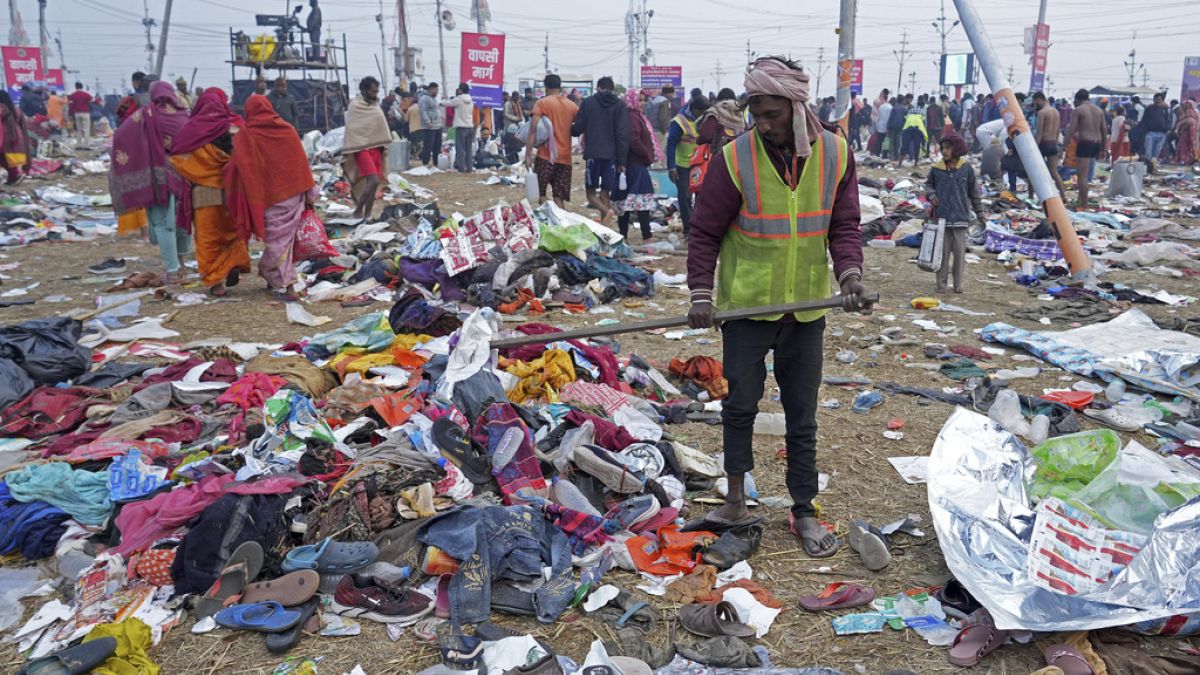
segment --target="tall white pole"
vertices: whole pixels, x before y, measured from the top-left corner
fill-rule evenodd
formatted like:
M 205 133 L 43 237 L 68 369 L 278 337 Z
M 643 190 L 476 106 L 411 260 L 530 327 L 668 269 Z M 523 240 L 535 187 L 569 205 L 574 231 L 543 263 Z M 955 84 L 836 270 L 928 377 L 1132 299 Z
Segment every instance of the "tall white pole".
M 848 116 L 851 98 L 850 90 L 855 56 L 855 36 L 857 0 L 841 0 L 838 36 L 836 109 L 835 118 L 840 121 L 845 120 Z M 843 129 L 848 131 L 847 122 L 843 121 Z
M 988 37 L 982 21 L 971 0 L 954 0 L 965 31 L 998 105 L 1009 136 L 1012 140 L 1028 177 L 1042 205 L 1072 274 L 1080 277 L 1090 269 L 1090 261 L 1074 229 L 1054 181 L 1043 159 L 1009 81 L 1004 74 L 1004 68 Z
M 441 87 L 443 92 L 447 91 L 451 88 L 447 78 L 447 66 L 445 54 L 442 14 L 442 0 L 436 0 L 436 7 L 438 27 L 438 35 L 441 79 L 442 79 Z

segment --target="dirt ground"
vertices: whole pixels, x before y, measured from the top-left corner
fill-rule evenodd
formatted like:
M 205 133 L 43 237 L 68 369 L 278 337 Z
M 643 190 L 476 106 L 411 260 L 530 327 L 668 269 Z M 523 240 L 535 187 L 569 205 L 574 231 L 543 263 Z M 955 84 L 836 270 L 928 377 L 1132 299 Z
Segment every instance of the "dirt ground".
M 839 579 L 869 584 L 882 596 L 946 581 L 948 576 L 929 516 L 925 485 L 907 485 L 887 461 L 888 456 L 927 455 L 951 407 L 945 404 L 919 405 L 915 397 L 893 396 L 865 416 L 849 411 L 856 391 L 825 385 L 819 398 L 839 400 L 841 408 L 819 410 L 819 467 L 832 478 L 819 499 L 823 518 L 843 532 L 852 517 L 883 524 L 914 513 L 923 519 L 924 538 L 897 537 L 894 562 L 879 574 L 867 571 L 847 546 L 830 560 L 809 561 L 787 530 L 787 509 L 767 510 L 768 526 L 762 549 L 750 559 L 757 580 L 772 590 L 786 608 L 764 640 L 777 666 L 832 666 L 846 671 L 873 674 L 904 667 L 920 673 L 952 672 L 943 647 L 930 647 L 914 631 L 835 637 L 828 615 L 811 615 L 797 608 L 797 599 Z M 967 265 L 966 294 L 946 298 L 952 303 L 996 316 L 978 317 L 910 309 L 911 298 L 933 292 L 933 278 L 910 262 L 912 249 L 866 249 L 866 284 L 883 297 L 873 316 L 831 314 L 827 331 L 825 373 L 938 388 L 955 385 L 948 378 L 902 362 L 902 354 L 913 354 L 912 363 L 927 363 L 919 345 L 870 351 L 882 329 L 896 325 L 920 342 L 979 345 L 973 331 L 995 320 L 1030 328 L 1042 327 L 1006 316 L 1012 309 L 1039 303 L 1036 293 L 1013 283 L 992 255 L 979 251 L 982 262 Z M 145 242 L 104 237 L 89 243 L 40 243 L 28 247 L 0 249 L 0 263 L 16 263 L 0 289 L 41 282 L 29 295 L 36 305 L 0 309 L 0 324 L 95 307 L 92 297 L 109 283 L 87 272 L 86 267 L 110 257 L 137 256 L 131 270 L 160 270 L 156 248 Z M 308 306 L 312 313 L 332 317 L 333 323 L 318 329 L 291 324 L 260 278 L 248 275 L 228 300 L 178 308 L 168 301 L 143 302 L 142 315 L 173 314 L 166 325 L 182 334 L 178 342 L 215 337 L 282 343 L 337 326 L 361 313 L 387 310 L 388 304 L 346 310 L 334 302 Z M 256 635 L 223 631 L 197 636 L 189 634 L 190 618 L 149 653 L 165 673 L 270 673 L 284 658 L 268 654 Z M 363 621 L 363 635 L 343 638 L 305 637 L 292 655 L 324 658 L 320 672 L 343 673 L 359 663 L 367 673 L 411 673 L 438 661 L 437 647 L 406 634 L 393 644 L 380 625 Z M 439 174 L 412 180 L 438 194 L 442 212 L 473 213 L 502 199 L 520 200 L 523 189 L 481 185 L 482 175 Z M 497 615 L 497 622 L 544 638 L 559 651 L 581 661 L 592 639 L 613 637 L 611 629 L 599 621 L 572 614 L 552 626 Z M 620 337 L 621 354 L 637 353 L 664 369 L 671 358 L 703 354 L 722 357 L 718 335 L 669 341 L 658 335 L 633 334 Z M 617 306 L 617 315 L 576 317 L 555 313 L 543 319 L 569 328 L 636 312 L 651 316 L 686 313 L 687 297 L 683 290 L 664 288 L 645 306 Z M 783 438 L 756 438 L 757 482 L 763 496 L 785 497 L 783 460 L 776 457 Z M 972 672 L 1027 673 L 1044 665 L 1033 644 L 1005 646 Z M 1192 277 L 1176 279 L 1119 271 L 1105 278 L 1200 296 L 1200 284 Z M 693 423 L 667 429 L 686 443 L 714 453 L 720 450 L 720 427 Z M 1067 385 L 1078 378 L 1048 367 L 1039 377 L 1015 384 L 1024 394 Z M 958 327 L 957 338 L 924 333 L 909 320 L 921 316 Z M 1144 638 L 1143 647 L 1157 653 L 1174 653 L 1200 640 Z M 65 186 L 97 194 L 105 190 L 102 176 L 62 181 Z M 11 673 L 21 661 L 11 644 L 0 645 L 0 669 Z M 894 418 L 905 420 L 903 440 L 884 439 L 885 423 Z M 670 256 L 652 264 L 672 274 L 684 270 L 684 256 Z M 1194 310 L 1141 305 L 1151 316 L 1191 315 Z M 582 168 L 577 164 L 572 209 L 582 209 Z M 779 411 L 775 382 L 769 379 L 764 410 Z M 1020 367 L 1011 350 L 984 368 Z M 838 362 L 833 355 L 849 348 L 859 357 L 852 365 Z M 610 582 L 632 586 L 636 578 L 624 573 L 611 575 Z M 665 629 L 647 638 L 658 645 L 671 638 Z M 40 299 L 65 294 L 69 301 L 52 305 Z M 30 181 L 18 186 L 26 192 L 45 183 Z M 674 609 L 654 599 L 669 619 Z M 863 174 L 883 178 L 881 171 L 862 170 Z

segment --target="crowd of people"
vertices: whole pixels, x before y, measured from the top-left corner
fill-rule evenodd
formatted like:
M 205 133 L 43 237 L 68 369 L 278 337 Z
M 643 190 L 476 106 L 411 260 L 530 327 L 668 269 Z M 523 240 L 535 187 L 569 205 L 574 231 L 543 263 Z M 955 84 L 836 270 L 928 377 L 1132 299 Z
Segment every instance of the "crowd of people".
M 1094 97 L 1086 90 L 1079 90 L 1072 99 L 1047 97 L 1043 92 L 1016 95 L 1059 190 L 1065 195 L 1064 177 L 1075 174 L 1080 190 L 1079 206 L 1087 209 L 1089 183 L 1094 179 L 1095 161 L 1138 155 L 1153 171 L 1158 163 L 1189 165 L 1200 161 L 1200 114 L 1195 101 L 1167 101 L 1164 93 L 1155 94 L 1149 106 L 1142 103 L 1141 98 Z M 898 95 L 885 88 L 872 102 L 852 95 L 850 114 L 850 145 L 902 165 L 906 159 L 914 163 L 939 148 L 943 134 L 952 129 L 966 139 L 970 151 L 984 151 L 995 142 L 1005 146 L 997 173 L 1006 173 L 1010 189 L 1016 190 L 1016 179 L 1025 175 L 1011 142 L 1004 139 L 1001 105 L 991 93 L 951 98 L 944 94 Z M 820 101 L 816 112 L 824 122 L 836 115 L 833 98 Z
M 151 81 L 140 72 L 132 77 L 133 93 L 120 100 L 118 126 L 113 136 L 109 181 L 114 210 L 118 215 L 118 232 L 124 234 L 146 231 L 159 248 L 167 283 L 178 283 L 183 257 L 193 245 L 202 281 L 213 296 L 225 296 L 251 268 L 248 243 L 253 237 L 265 242 L 258 273 L 286 300 L 297 300 L 294 247 L 302 220 L 318 195 L 305 150 L 287 108 L 286 82 L 277 85 L 273 97 L 254 92 L 245 102 L 241 116 L 231 110 L 226 92 L 217 87 L 197 91 L 189 97 L 185 82 Z

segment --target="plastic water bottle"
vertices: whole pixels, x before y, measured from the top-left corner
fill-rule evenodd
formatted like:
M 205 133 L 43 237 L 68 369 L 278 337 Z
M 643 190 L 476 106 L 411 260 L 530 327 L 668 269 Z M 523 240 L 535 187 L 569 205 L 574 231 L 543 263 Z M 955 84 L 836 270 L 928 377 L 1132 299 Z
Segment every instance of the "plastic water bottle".
M 852 407 L 852 411 L 859 414 L 866 414 L 872 409 L 880 405 L 883 401 L 883 396 L 880 392 L 873 390 L 870 390 L 859 393 L 855 398 Z
M 1023 416 L 1018 394 L 1009 388 L 998 393 L 995 401 L 989 410 L 989 418 L 1011 433 L 1021 436 L 1028 437 L 1030 432 L 1030 426 Z
M 627 178 L 626 174 L 624 171 L 620 173 L 618 181 L 618 190 L 624 191 L 628 189 Z
M 1050 422 L 1049 418 L 1043 414 L 1039 414 L 1034 417 L 1031 423 L 1028 438 L 1035 445 L 1040 445 L 1048 438 Z
M 786 434 L 785 416 L 781 413 L 767 413 L 759 412 L 755 419 L 754 428 L 754 433 L 762 435 L 781 436 Z
M 525 177 L 526 198 L 532 207 L 538 204 L 540 197 L 539 181 L 535 172 L 530 170 L 526 172 Z
M 554 477 L 552 481 L 552 489 L 551 496 L 553 501 L 561 506 L 583 513 L 599 517 L 603 516 L 573 483 L 560 477 Z
M 1124 396 L 1125 392 L 1125 384 L 1123 380 L 1119 378 L 1115 378 L 1105 389 L 1105 398 L 1111 403 L 1119 403 Z

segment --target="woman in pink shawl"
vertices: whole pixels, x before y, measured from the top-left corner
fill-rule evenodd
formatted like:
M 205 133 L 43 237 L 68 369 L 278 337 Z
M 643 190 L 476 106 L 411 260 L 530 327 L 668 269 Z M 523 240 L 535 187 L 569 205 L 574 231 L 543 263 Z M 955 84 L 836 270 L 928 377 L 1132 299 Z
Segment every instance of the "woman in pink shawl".
M 632 214 L 636 214 L 640 227 L 643 241 L 650 241 L 652 237 L 650 227 L 650 211 L 656 208 L 655 191 L 648 167 L 658 161 L 662 161 L 664 156 L 650 123 L 641 108 L 641 91 L 635 87 L 626 91 L 624 100 L 628 111 L 630 139 L 627 158 L 617 158 L 617 165 L 625 167 L 623 175 L 618 177 L 617 184 L 611 194 L 611 203 L 618 216 L 618 224 L 621 235 L 627 237 Z
M 128 116 L 114 134 L 109 184 L 114 209 L 123 222 L 143 210 L 151 241 L 157 243 L 166 272 L 167 283 L 177 283 L 181 266 L 181 256 L 188 252 L 190 239 L 190 218 L 187 210 L 177 208 L 177 203 L 186 198 L 187 186 L 168 161 L 168 156 L 177 135 L 188 120 L 188 110 L 179 107 L 171 84 L 158 80 L 150 89 L 151 103 Z

